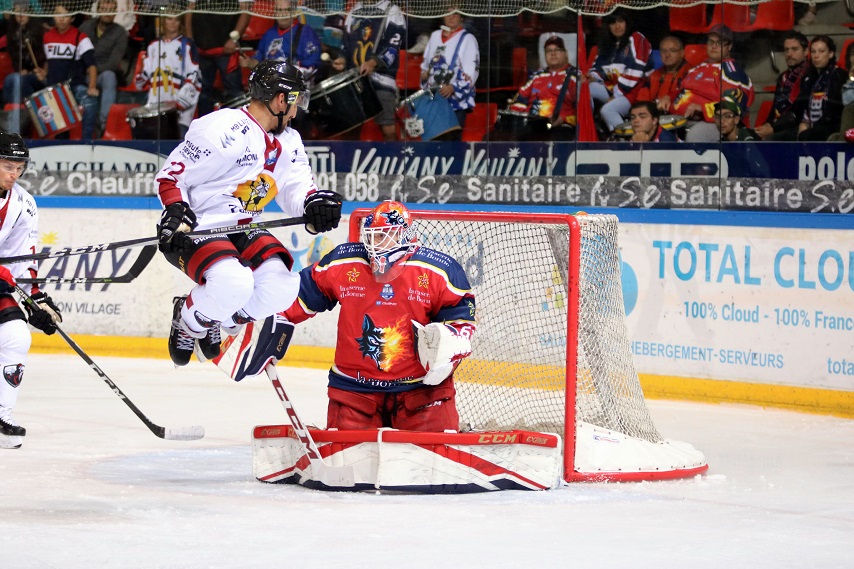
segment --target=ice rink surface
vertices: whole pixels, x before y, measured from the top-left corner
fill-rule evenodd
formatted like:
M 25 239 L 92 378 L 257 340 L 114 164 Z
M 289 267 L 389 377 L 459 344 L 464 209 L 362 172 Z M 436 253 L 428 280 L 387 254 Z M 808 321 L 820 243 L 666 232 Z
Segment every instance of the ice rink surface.
M 207 436 L 194 442 L 164 441 L 154 436 L 78 356 L 34 355 L 30 357 L 15 417 L 29 431 L 20 450 L 0 450 L 0 565 L 3 569 L 82 568 L 487 568 L 804 568 L 854 568 L 854 421 L 751 407 L 652 401 L 649 405 L 659 430 L 667 437 L 688 441 L 705 453 L 711 466 L 707 475 L 688 480 L 650 483 L 575 484 L 546 492 L 509 492 L 448 496 L 387 495 L 319 492 L 288 485 L 270 485 L 254 481 L 251 469 L 250 431 L 254 425 L 285 423 L 285 414 L 267 379 L 261 376 L 236 385 L 213 366 L 196 363 L 177 371 L 168 360 L 93 358 L 153 422 L 169 427 L 203 425 Z M 321 424 L 325 421 L 325 371 L 280 367 L 281 377 L 304 420 Z

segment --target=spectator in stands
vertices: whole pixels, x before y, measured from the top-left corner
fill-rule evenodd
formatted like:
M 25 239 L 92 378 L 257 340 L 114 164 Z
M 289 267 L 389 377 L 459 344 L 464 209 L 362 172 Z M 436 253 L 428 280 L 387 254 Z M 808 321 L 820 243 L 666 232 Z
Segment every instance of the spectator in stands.
M 45 77 L 43 68 L 45 61 L 43 38 L 43 30 L 41 22 L 29 16 L 30 8 L 26 1 L 17 1 L 13 8 L 15 15 L 9 22 L 7 33 L 7 51 L 11 56 L 14 72 L 8 74 L 3 81 L 3 97 L 6 104 L 20 105 L 35 92 L 45 87 L 43 81 Z M 8 112 L 5 131 L 21 135 L 21 109 L 16 107 Z M 36 56 L 36 61 L 32 60 L 31 51 Z
M 344 40 L 340 56 L 333 61 L 334 71 L 343 71 L 347 66 L 358 69 L 361 74 L 369 77 L 382 107 L 382 112 L 374 118 L 381 129 L 386 141 L 397 139 L 396 124 L 396 110 L 398 102 L 398 92 L 396 82 L 396 75 L 400 59 L 399 55 L 407 30 L 405 17 L 400 8 L 389 0 L 366 0 L 357 2 L 348 14 L 344 24 Z
M 83 107 L 82 128 L 82 137 L 88 140 L 93 138 L 97 121 L 98 103 L 97 71 L 94 46 L 89 37 L 71 24 L 72 18 L 65 4 L 60 2 L 53 8 L 55 27 L 45 31 L 44 38 L 46 60 L 45 83 L 50 86 L 70 80 L 70 87 L 78 104 Z M 55 138 L 67 138 L 70 133 L 62 133 Z
M 198 105 L 198 113 L 201 117 L 213 111 L 216 102 L 235 100 L 243 94 L 242 75 L 239 63 L 239 39 L 244 33 L 251 17 L 250 12 L 253 0 L 190 0 L 187 5 L 187 12 L 185 16 L 185 35 L 194 40 L 199 50 L 199 62 L 202 88 Z M 223 93 L 218 93 L 214 86 L 218 73 L 222 79 Z
M 637 95 L 637 101 L 654 101 L 660 113 L 669 113 L 673 103 L 681 88 L 682 81 L 690 68 L 690 65 L 685 58 L 684 42 L 675 36 L 667 36 L 660 41 L 660 52 L 662 59 L 662 66 L 652 72 L 645 80 Z
M 609 132 L 624 121 L 643 84 L 644 77 L 652 71 L 651 44 L 639 31 L 633 31 L 628 18 L 628 10 L 618 9 L 605 18 L 607 25 L 607 31 L 598 43 L 598 53 L 586 78 L 590 85 L 590 94 L 594 103 L 601 104 L 600 116 L 606 124 Z
M 848 79 L 847 73 L 836 65 L 836 46 L 834 40 L 826 35 L 816 35 L 810 43 L 810 65 L 802 79 L 800 91 L 795 104 L 795 114 L 801 118 L 798 128 L 798 141 L 826 141 L 833 134 L 839 131 L 843 106 L 842 99 L 842 88 Z
M 741 123 L 742 107 L 737 100 L 737 93 L 732 93 L 728 90 L 720 101 L 714 105 L 714 120 L 719 131 L 721 141 L 751 141 L 758 140 L 757 134 L 746 126 Z
M 94 54 L 97 71 L 97 86 L 100 92 L 99 126 L 101 131 L 105 128 L 110 108 L 116 101 L 118 78 L 123 72 L 123 59 L 127 50 L 128 36 L 127 30 L 114 21 L 117 7 L 116 0 L 98 0 L 98 17 L 86 21 L 80 26 L 80 31 L 88 37 L 94 46 Z
M 659 123 L 660 112 L 655 102 L 646 100 L 638 100 L 631 106 L 629 114 L 632 130 L 632 135 L 628 140 L 632 142 L 678 142 L 678 138 L 673 130 L 665 130 Z
M 785 37 L 783 46 L 787 67 L 778 77 L 776 84 L 772 109 L 766 122 L 755 129 L 756 134 L 763 140 L 780 141 L 796 141 L 799 119 L 793 111 L 793 106 L 798 96 L 801 80 L 809 66 L 807 58 L 808 40 L 801 32 L 793 31 Z
M 135 80 L 138 89 L 149 89 L 147 104 L 155 105 L 164 102 L 174 102 L 178 108 L 179 133 L 183 139 L 194 116 L 199 98 L 201 86 L 198 58 L 198 51 L 193 40 L 182 35 L 183 20 L 179 16 L 181 9 L 179 5 L 170 5 L 163 10 L 161 38 L 148 46 L 142 70 Z
M 546 131 L 549 140 L 574 140 L 577 117 L 577 80 L 578 70 L 569 63 L 566 47 L 562 37 L 553 36 L 545 41 L 545 50 L 547 67 L 533 73 L 526 84 L 522 86 L 512 101 L 509 110 L 543 118 L 549 122 L 550 128 Z
M 316 32 L 311 26 L 301 23 L 297 18 L 295 1 L 291 0 L 277 0 L 275 9 L 276 23 L 268 30 L 264 34 L 259 41 L 257 50 L 254 56 L 249 58 L 241 58 L 240 63 L 242 67 L 252 69 L 263 60 L 270 59 L 288 62 L 301 70 L 305 79 L 309 84 L 313 84 L 313 78 L 321 62 L 321 42 Z
M 846 140 L 854 142 L 854 130 L 849 135 L 848 131 L 854 129 L 854 43 L 850 43 L 846 51 L 845 59 L 849 76 L 847 81 L 843 86 L 841 96 L 844 107 L 841 116 L 839 132 L 832 135 L 828 140 L 835 141 Z
M 682 82 L 682 88 L 670 112 L 684 116 L 689 120 L 686 142 L 712 142 L 720 140 L 720 134 L 714 122 L 714 104 L 720 101 L 721 94 L 727 89 L 739 89 L 744 95 L 741 101 L 743 111 L 741 116 L 746 116 L 746 111 L 754 100 L 754 89 L 750 78 L 737 62 L 730 57 L 733 39 L 732 31 L 725 25 L 716 25 L 709 32 L 706 45 L 707 59 L 689 70 Z
M 454 1 L 449 7 L 450 13 L 444 16 L 441 28 L 432 32 L 424 52 L 422 66 L 421 83 L 423 88 L 435 91 L 450 103 L 461 129 L 465 128 L 466 116 L 475 108 L 475 84 L 479 75 L 480 59 L 479 46 L 476 37 L 465 29 L 463 15 L 458 11 L 459 5 Z M 447 136 L 447 140 L 462 140 L 462 130 L 454 130 Z
M 129 34 L 136 24 L 136 15 L 133 0 L 116 0 L 116 4 L 115 23 L 123 27 Z M 100 13 L 98 7 L 98 0 L 94 1 L 91 6 L 91 10 L 92 14 L 96 14 Z

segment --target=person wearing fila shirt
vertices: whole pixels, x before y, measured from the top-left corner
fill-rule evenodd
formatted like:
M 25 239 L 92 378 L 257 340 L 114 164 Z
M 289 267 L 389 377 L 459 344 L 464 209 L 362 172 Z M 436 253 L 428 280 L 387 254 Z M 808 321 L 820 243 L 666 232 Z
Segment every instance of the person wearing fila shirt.
M 453 374 L 460 362 L 471 354 L 471 340 L 476 328 L 474 295 L 464 270 L 456 260 L 441 252 L 419 245 L 415 223 L 406 207 L 399 202 L 385 201 L 374 208 L 364 220 L 359 241 L 339 245 L 315 264 L 300 271 L 301 282 L 298 299 L 283 315 L 289 322 L 296 324 L 340 305 L 334 366 L 329 371 L 327 428 L 348 429 L 388 428 L 438 432 L 459 429 Z
M 194 116 L 200 95 L 201 85 L 198 58 L 198 51 L 193 40 L 182 35 L 183 19 L 179 17 L 181 8 L 177 5 L 170 5 L 163 11 L 162 22 L 163 32 L 161 38 L 148 46 L 142 69 L 135 79 L 137 88 L 142 89 L 149 88 L 147 104 L 158 104 L 164 102 L 175 102 L 179 110 L 179 126 L 181 137 L 185 135 Z
M 53 334 L 56 330 L 56 324 L 62 320 L 58 307 L 48 295 L 33 284 L 28 292 L 38 307 L 34 309 L 24 305 L 30 317 L 26 316 L 13 296 L 17 279 L 24 277 L 33 278 L 37 277 L 37 265 L 35 261 L 24 261 L 7 265 L 0 265 L 0 373 L 0 448 L 17 448 L 21 446 L 21 437 L 26 436 L 26 430 L 13 419 L 11 414 L 15 407 L 26 364 L 31 338 L 27 323 L 47 334 Z M 0 257 L 8 257 L 35 253 L 38 235 L 38 212 L 35 201 L 17 182 L 25 170 L 29 159 L 29 150 L 19 134 L 0 132 Z
M 169 338 L 169 354 L 176 366 L 186 365 L 197 347 L 201 359 L 211 359 L 220 354 L 220 328 L 233 335 L 239 332 L 241 325 L 283 311 L 292 303 L 299 289 L 299 275 L 290 271 L 293 261 L 287 249 L 268 231 L 260 230 L 193 238 L 185 234 L 193 228 L 208 229 L 258 221 L 265 206 L 274 199 L 287 216 L 305 216 L 307 232 L 315 234 L 337 228 L 341 215 L 342 197 L 333 191 L 317 190 L 309 171 L 300 184 L 276 172 L 279 161 L 308 163 L 300 138 L 287 126 L 299 108 L 308 109 L 309 92 L 300 71 L 290 64 L 268 60 L 257 65 L 248 79 L 250 103 L 243 109 L 221 109 L 193 121 L 183 142 L 171 153 L 155 178 L 164 209 L 157 229 L 162 251 L 168 261 L 197 283 L 187 297 L 174 298 L 172 329 Z
M 64 4 L 58 3 L 54 9 L 55 26 L 44 33 L 44 43 L 47 63 L 45 84 L 52 85 L 70 80 L 70 85 L 77 103 L 83 107 L 82 128 L 82 139 L 92 139 L 97 121 L 98 101 L 99 91 L 97 87 L 98 76 L 93 43 L 86 35 L 72 25 L 72 17 Z M 56 138 L 68 137 L 68 132 Z
M 424 52 L 424 57 L 421 67 L 421 82 L 423 88 L 437 91 L 439 95 L 448 100 L 458 120 L 460 127 L 464 129 L 467 115 L 475 108 L 475 84 L 479 75 L 480 56 L 478 43 L 474 35 L 464 29 L 463 15 L 457 10 L 458 6 L 453 2 L 449 8 L 453 11 L 443 17 L 443 26 L 431 34 Z M 462 130 L 454 130 L 443 138 L 447 140 L 462 140 Z

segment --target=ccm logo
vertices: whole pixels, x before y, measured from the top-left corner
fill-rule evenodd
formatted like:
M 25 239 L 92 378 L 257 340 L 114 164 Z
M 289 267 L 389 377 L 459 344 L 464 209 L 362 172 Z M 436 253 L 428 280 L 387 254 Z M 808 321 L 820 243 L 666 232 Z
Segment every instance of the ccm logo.
M 494 434 L 483 434 L 479 436 L 478 442 L 482 444 L 495 443 L 515 443 L 518 436 L 517 434 L 509 434 L 498 433 Z

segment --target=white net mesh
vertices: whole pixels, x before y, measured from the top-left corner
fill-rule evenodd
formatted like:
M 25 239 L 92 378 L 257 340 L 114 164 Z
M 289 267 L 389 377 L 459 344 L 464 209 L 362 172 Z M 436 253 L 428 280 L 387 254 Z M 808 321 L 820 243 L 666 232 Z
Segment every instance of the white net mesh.
M 568 311 L 574 309 L 568 301 L 569 249 L 580 245 L 571 241 L 567 225 L 489 219 L 491 214 L 477 214 L 457 220 L 418 217 L 417 228 L 423 245 L 448 253 L 465 268 L 476 297 L 478 329 L 473 342 L 473 356 L 464 361 L 455 374 L 462 428 L 497 430 L 520 428 L 565 434 L 566 378 Z M 579 217 L 582 229 L 578 313 L 578 340 L 569 342 L 570 350 L 577 344 L 578 369 L 576 419 L 651 442 L 662 440 L 650 418 L 633 364 L 624 319 L 617 240 L 617 217 L 608 215 Z
M 699 4 L 716 4 L 725 2 L 704 2 L 700 0 L 624 0 L 620 2 L 593 0 L 461 0 L 453 3 L 467 16 L 478 17 L 497 17 L 518 15 L 525 12 L 539 14 L 555 14 L 566 10 L 587 15 L 600 15 L 609 13 L 620 6 L 636 9 L 643 9 L 661 6 L 689 6 Z M 204 0 L 196 3 L 194 10 L 201 12 L 232 14 L 243 11 L 258 15 L 269 15 L 273 13 L 274 0 L 262 0 L 242 2 L 235 0 Z M 36 0 L 15 0 L 5 13 L 20 13 L 25 5 L 33 13 L 44 15 L 53 15 L 54 6 L 61 3 L 72 14 L 92 14 L 93 0 L 64 0 L 60 2 L 40 2 Z M 409 16 L 424 18 L 439 17 L 449 12 L 449 2 L 445 0 L 400 0 L 395 3 Z M 335 14 L 344 15 L 355 5 L 355 0 L 305 0 L 298 2 L 301 11 L 308 15 L 326 16 Z M 134 3 L 137 15 L 158 15 L 163 7 L 176 4 L 182 11 L 187 9 L 187 1 L 146 0 Z M 767 0 L 727 0 L 725 4 L 757 4 Z M 818 0 L 818 3 L 838 2 L 841 0 Z M 372 0 L 362 0 L 367 4 Z

